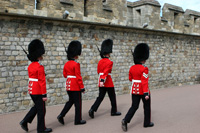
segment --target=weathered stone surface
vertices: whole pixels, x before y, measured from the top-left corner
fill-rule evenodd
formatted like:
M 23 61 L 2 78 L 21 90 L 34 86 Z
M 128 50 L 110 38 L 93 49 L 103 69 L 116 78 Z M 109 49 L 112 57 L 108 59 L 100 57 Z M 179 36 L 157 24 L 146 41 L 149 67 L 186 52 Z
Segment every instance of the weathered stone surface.
M 73 39 L 79 40 L 83 45 L 82 53 L 78 60 L 81 67 L 82 76 L 87 92 L 81 97 L 84 99 L 95 99 L 98 95 L 98 89 L 97 82 L 98 78 L 97 71 L 97 64 L 100 59 L 99 53 L 96 46 L 100 47 L 103 40 L 109 38 L 114 39 L 113 52 L 110 59 L 114 62 L 113 66 L 112 75 L 117 95 L 125 93 L 129 93 L 129 89 L 131 84 L 128 78 L 129 69 L 133 64 L 133 59 L 131 51 L 138 43 L 144 42 L 149 44 L 150 48 L 150 57 L 146 64 L 149 68 L 149 87 L 152 89 L 158 89 L 166 87 L 200 83 L 200 76 L 199 72 L 200 60 L 200 37 L 197 35 L 174 34 L 176 33 L 150 30 L 127 27 L 104 25 L 92 23 L 87 23 L 71 21 L 63 21 L 55 19 L 47 20 L 43 18 L 30 17 L 28 18 L 3 15 L 1 22 L 0 33 L 4 39 L 4 41 L 0 42 L 1 46 L 0 53 L 2 53 L 0 60 L 0 113 L 16 111 L 26 109 L 32 107 L 32 102 L 28 92 L 28 75 L 27 68 L 30 63 L 19 45 L 23 46 L 27 51 L 29 42 L 39 36 L 44 43 L 46 50 L 43 63 L 45 70 L 47 82 L 48 105 L 52 105 L 64 103 L 68 100 L 68 98 L 65 87 L 66 80 L 63 76 L 63 67 L 67 59 L 63 44 L 67 47 Z M 25 29 L 26 37 L 22 36 L 18 36 L 18 29 L 22 27 Z M 9 27 L 11 30 L 7 31 L 5 27 Z M 14 31 L 15 33 L 10 34 L 9 31 Z M 17 41 L 20 44 L 12 44 Z
M 174 32 L 200 35 L 200 12 L 195 11 L 188 9 L 185 11 L 178 5 L 173 5 L 165 3 L 161 10 L 161 4 L 156 0 L 141 0 L 134 2 L 127 2 L 127 0 L 73 0 L 42 0 L 35 5 L 34 1 L 27 0 L 19 0 L 16 2 L 5 0 L 1 0 L 0 7 L 0 12 L 33 15 L 38 16 L 58 18 L 62 19 L 65 11 L 69 12 L 69 16 L 65 19 L 79 20 L 91 22 L 95 22 L 114 25 L 123 25 L 127 26 L 144 28 Z M 16 30 L 20 31 L 17 33 L 18 37 L 27 37 L 27 29 L 20 27 Z M 3 29 L 8 31 L 8 33 L 14 33 L 16 29 L 12 29 L 8 28 Z M 2 40 L 7 40 L 8 38 L 2 36 Z M 49 27 L 47 23 L 47 28 L 52 28 L 52 24 Z M 77 36 L 73 38 L 77 41 Z M 162 9 L 162 11 L 162 15 L 159 14 Z M 37 35 L 32 35 L 34 36 L 38 38 Z M 20 22 L 23 23 L 23 21 Z

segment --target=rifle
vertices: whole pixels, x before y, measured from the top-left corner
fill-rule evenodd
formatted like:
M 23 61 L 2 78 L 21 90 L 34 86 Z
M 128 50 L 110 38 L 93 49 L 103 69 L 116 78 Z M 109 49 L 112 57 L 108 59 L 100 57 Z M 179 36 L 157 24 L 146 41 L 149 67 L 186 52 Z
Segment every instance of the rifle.
M 67 52 L 65 45 L 63 43 L 63 45 L 65 49 L 66 54 Z
M 26 55 L 27 55 L 27 53 L 24 48 L 20 45 L 20 46 Z M 18 41 L 17 44 L 19 45 Z
M 98 46 L 95 44 L 99 52 L 101 52 Z
M 132 56 L 133 54 L 134 53 L 132 49 L 131 50 Z

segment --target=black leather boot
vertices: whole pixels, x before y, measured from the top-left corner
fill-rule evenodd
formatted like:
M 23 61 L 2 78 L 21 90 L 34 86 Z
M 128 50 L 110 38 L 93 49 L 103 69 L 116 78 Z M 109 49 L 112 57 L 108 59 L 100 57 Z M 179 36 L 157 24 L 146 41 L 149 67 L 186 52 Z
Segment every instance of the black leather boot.
M 52 129 L 51 128 L 47 128 L 43 131 L 38 131 L 38 133 L 43 133 L 52 132 Z
M 28 131 L 28 127 L 26 121 L 25 123 L 23 119 L 20 123 L 22 129 L 26 131 L 27 133 Z
M 79 122 L 75 122 L 75 125 L 79 125 L 86 124 L 86 121 L 84 120 L 80 120 Z
M 126 133 L 127 129 L 127 122 L 123 119 L 121 123 L 122 123 L 122 127 L 123 131 L 125 131 Z
M 116 113 L 111 113 L 111 116 L 117 116 L 121 115 L 121 112 L 114 112 Z
M 154 125 L 154 123 L 152 122 L 150 122 L 149 125 L 144 125 L 145 129 L 147 127 L 153 127 Z
M 88 112 L 90 117 L 93 118 L 94 118 L 94 113 L 93 109 L 90 109 L 89 112 Z
M 63 125 L 64 125 L 64 120 L 62 116 L 60 114 L 57 118 L 59 122 Z

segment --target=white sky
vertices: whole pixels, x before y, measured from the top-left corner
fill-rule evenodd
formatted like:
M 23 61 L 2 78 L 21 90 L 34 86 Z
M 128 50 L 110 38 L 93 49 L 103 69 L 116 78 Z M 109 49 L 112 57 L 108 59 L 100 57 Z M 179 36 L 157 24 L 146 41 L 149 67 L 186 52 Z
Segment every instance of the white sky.
M 165 3 L 166 3 L 182 7 L 184 11 L 187 9 L 188 9 L 200 12 L 200 0 L 156 0 L 160 3 L 161 7 L 162 5 L 161 10 L 164 4 Z M 132 2 L 138 1 L 139 0 L 126 0 Z

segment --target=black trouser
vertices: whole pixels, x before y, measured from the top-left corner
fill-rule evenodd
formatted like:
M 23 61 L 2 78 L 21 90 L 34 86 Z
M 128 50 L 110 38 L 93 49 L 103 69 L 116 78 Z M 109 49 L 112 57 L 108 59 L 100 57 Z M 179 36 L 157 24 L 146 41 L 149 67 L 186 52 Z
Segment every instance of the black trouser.
M 45 103 L 42 98 L 44 97 L 41 95 L 30 95 L 35 105 L 33 106 L 24 118 L 24 120 L 23 118 L 24 122 L 29 123 L 31 123 L 36 115 L 37 113 L 37 131 L 44 131 L 46 129 L 45 124 L 45 118 L 46 110 Z
M 128 112 L 127 113 L 124 119 L 127 123 L 129 123 L 134 115 L 139 106 L 140 100 L 141 98 L 143 102 L 144 114 L 144 125 L 149 125 L 151 117 L 151 105 L 150 107 L 151 100 L 150 95 L 148 100 L 146 100 L 144 95 L 136 95 L 132 94 L 132 105 Z
M 105 96 L 106 92 L 108 92 L 108 94 L 111 104 L 112 109 L 111 107 L 111 113 L 113 113 L 117 112 L 116 97 L 116 96 L 115 92 L 114 87 L 99 87 L 99 95 L 96 100 L 94 104 L 92 105 L 91 109 L 95 111 L 95 113 L 103 100 Z
M 82 104 L 81 91 L 67 91 L 67 92 L 69 96 L 69 101 L 67 102 L 66 103 L 63 109 L 60 114 L 62 118 L 63 117 L 64 117 L 68 111 L 69 111 L 73 104 L 74 104 L 75 108 L 75 123 L 78 123 L 81 119 L 82 121 Z

